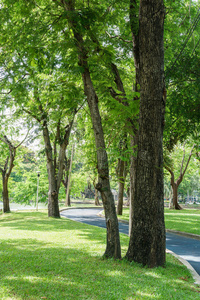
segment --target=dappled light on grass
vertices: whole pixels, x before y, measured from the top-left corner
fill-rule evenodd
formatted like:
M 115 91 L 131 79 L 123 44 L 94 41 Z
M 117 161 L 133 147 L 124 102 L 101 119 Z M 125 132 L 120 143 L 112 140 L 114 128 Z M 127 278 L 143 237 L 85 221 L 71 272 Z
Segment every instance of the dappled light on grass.
M 0 290 L 0 299 L 27 300 L 47 299 L 51 300 L 82 299 L 100 300 L 105 299 L 113 300 L 122 299 L 199 299 L 199 288 L 193 285 L 193 281 L 187 269 L 178 262 L 172 256 L 167 255 L 167 261 L 166 268 L 149 269 L 143 268 L 138 264 L 134 263 L 130 263 L 124 260 L 103 259 L 102 256 L 105 250 L 106 231 L 103 229 L 78 223 L 65 219 L 57 219 L 47 218 L 46 214 L 42 213 L 29 213 L 25 212 L 1 216 L 0 229 L 0 254 L 1 268 L 0 279 L 1 283 Z M 125 255 L 128 243 L 128 237 L 121 234 L 122 251 Z

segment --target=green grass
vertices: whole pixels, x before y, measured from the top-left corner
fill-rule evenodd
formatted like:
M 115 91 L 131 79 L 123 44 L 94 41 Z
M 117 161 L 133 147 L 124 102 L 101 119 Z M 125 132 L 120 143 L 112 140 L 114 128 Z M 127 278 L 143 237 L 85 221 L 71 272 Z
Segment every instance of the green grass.
M 105 241 L 106 237 L 104 229 L 99 228 L 75 222 L 65 219 L 56 219 L 48 218 L 46 212 L 18 212 L 0 215 L 0 299 L 25 300 L 35 300 L 39 299 L 58 300 L 79 299 L 98 300 L 153 299 L 188 299 L 200 299 L 200 288 L 193 284 L 193 280 L 188 270 L 173 257 L 167 254 L 166 268 L 146 269 L 137 264 L 125 261 L 103 260 L 102 255 L 105 249 Z M 122 253 L 125 255 L 128 243 L 128 237 L 121 234 Z
M 190 233 L 200 235 L 200 210 L 196 209 L 190 209 L 176 210 L 165 208 L 165 223 L 166 229 L 176 230 L 178 231 Z M 118 215 L 119 219 L 128 221 L 129 219 L 129 209 L 125 208 L 123 211 L 123 216 L 119 216 Z
M 177 230 L 180 231 L 195 234 L 200 235 L 200 210 L 194 209 L 185 209 L 178 211 L 175 210 L 165 209 L 165 224 L 167 229 Z

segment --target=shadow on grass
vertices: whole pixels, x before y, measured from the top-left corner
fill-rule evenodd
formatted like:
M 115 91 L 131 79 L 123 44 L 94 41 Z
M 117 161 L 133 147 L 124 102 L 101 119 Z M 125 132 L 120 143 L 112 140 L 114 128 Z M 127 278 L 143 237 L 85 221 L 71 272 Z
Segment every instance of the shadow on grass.
M 9 241 L 3 241 L 0 246 L 1 277 L 0 295 L 4 294 L 12 299 L 69 299 L 152 299 L 199 299 L 198 293 L 193 291 L 189 284 L 187 276 L 174 280 L 177 274 L 184 274 L 182 266 L 178 266 L 172 261 L 168 264 L 166 269 L 160 268 L 155 270 L 143 269 L 137 264 L 131 264 L 125 261 L 104 260 L 73 248 L 55 247 L 49 247 L 43 242 L 35 239 L 15 240 Z M 4 290 L 2 293 L 2 286 Z
M 34 233 L 38 235 L 41 234 L 41 235 L 45 233 L 47 235 L 53 240 L 55 235 L 56 238 L 57 233 L 61 234 L 61 233 L 65 234 L 62 237 L 64 244 L 66 236 L 65 233 L 69 231 L 71 234 L 76 233 L 81 241 L 82 240 L 86 239 L 97 244 L 100 243 L 105 243 L 106 236 L 105 229 L 101 229 L 96 227 L 70 220 L 65 218 L 61 219 L 48 218 L 45 213 L 35 212 L 24 212 L 20 213 L 18 212 L 8 216 L 4 219 L 0 220 L 0 229 L 4 227 L 14 232 L 21 232 L 21 238 L 23 238 L 23 231 L 27 233 L 28 232 L 32 232 L 28 234 Z
M 103 260 L 100 256 L 103 252 L 105 245 L 105 230 L 103 229 L 78 223 L 67 219 L 56 219 L 48 218 L 45 213 L 37 212 L 24 212 L 7 215 L 0 220 L 0 260 L 1 264 L 0 281 L 0 299 L 20 299 L 29 300 L 46 299 L 50 300 L 85 299 L 104 299 L 108 300 L 127 299 L 199 299 L 198 289 L 193 286 L 187 272 L 183 266 L 176 264 L 172 257 L 168 263 L 166 268 L 160 268 L 152 270 L 141 268 L 138 264 L 130 263 L 125 261 Z M 128 237 L 123 236 L 122 240 L 122 244 L 128 241 Z

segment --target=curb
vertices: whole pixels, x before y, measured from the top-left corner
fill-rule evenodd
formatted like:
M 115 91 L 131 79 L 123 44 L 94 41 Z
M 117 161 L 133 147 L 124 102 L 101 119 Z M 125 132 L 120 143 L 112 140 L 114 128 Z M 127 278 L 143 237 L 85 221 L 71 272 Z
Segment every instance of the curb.
M 169 254 L 173 255 L 176 258 L 184 265 L 185 265 L 190 272 L 192 276 L 195 281 L 194 284 L 200 285 L 200 277 L 199 275 L 190 264 L 190 263 L 178 255 L 173 252 L 173 251 L 166 249 L 166 253 Z
M 172 251 L 168 249 L 166 249 L 166 253 L 170 254 L 177 258 L 181 263 L 187 267 L 190 272 L 192 276 L 195 281 L 194 283 L 198 285 L 200 285 L 200 276 L 190 264 L 190 263 L 178 255 L 176 254 Z M 166 228 L 166 232 L 174 233 L 180 235 L 200 240 L 200 235 L 192 234 L 178 231 L 167 229 Z M 128 224 L 129 222 L 127 221 L 118 219 L 120 222 Z
M 74 209 L 90 209 L 101 208 L 101 206 L 93 206 L 85 207 L 79 206 L 81 207 L 67 207 L 59 209 L 60 213 L 61 212 L 65 210 Z M 102 206 L 102 210 L 103 212 L 103 208 Z
M 168 249 L 166 249 L 166 253 L 169 254 L 173 255 L 176 258 L 184 265 L 185 265 L 190 272 L 195 282 L 193 283 L 199 285 L 200 285 L 200 276 L 190 264 L 190 263 L 178 255 L 176 254 L 172 251 Z M 178 231 L 167 229 L 166 228 L 166 232 L 169 232 L 184 236 L 189 237 L 195 239 L 199 239 L 200 241 L 200 235 L 192 234 Z M 84 207 L 70 207 L 68 208 L 64 208 L 59 211 L 61 211 L 71 209 L 77 209 L 77 208 L 81 209 L 83 208 L 84 210 Z M 118 219 L 119 222 L 129 224 L 129 222 L 127 221 Z M 105 216 L 102 214 L 103 208 L 102 210 L 98 215 L 98 216 L 103 217 Z M 90 208 L 96 208 L 96 206 L 94 207 L 87 207 Z
M 176 254 L 172 251 L 168 249 L 166 249 L 166 253 L 173 255 L 176 258 L 184 265 L 185 265 L 190 272 L 192 276 L 195 281 L 194 283 L 198 285 L 200 285 L 200 276 L 190 264 L 190 263 L 178 255 Z M 200 240 L 200 235 L 192 234 L 178 231 L 167 229 L 166 228 L 166 232 L 174 233 L 180 235 Z M 129 222 L 124 220 L 120 220 L 120 218 L 118 218 L 118 221 L 124 223 L 129 224 Z M 101 213 L 100 215 L 103 217 L 103 216 Z
M 187 237 L 190 237 L 191 238 L 200 240 L 200 235 L 188 233 L 186 232 L 175 231 L 177 230 L 166 229 L 166 232 L 173 233 Z

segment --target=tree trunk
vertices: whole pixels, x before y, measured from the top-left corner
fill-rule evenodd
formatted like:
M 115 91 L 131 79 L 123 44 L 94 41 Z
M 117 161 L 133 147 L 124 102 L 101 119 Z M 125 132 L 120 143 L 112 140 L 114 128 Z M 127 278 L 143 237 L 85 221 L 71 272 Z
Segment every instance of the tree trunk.
M 70 186 L 71 176 L 72 166 L 74 151 L 74 144 L 72 148 L 71 158 L 69 162 L 69 171 L 67 184 L 66 195 L 66 206 L 71 206 L 70 199 Z
M 70 207 L 71 205 L 70 192 L 70 190 L 66 190 L 66 197 L 65 206 Z
M 91 79 L 89 67 L 87 59 L 88 55 L 82 35 L 79 29 L 79 25 L 74 17 L 75 9 L 74 2 L 66 1 L 62 1 L 64 8 L 68 11 L 73 12 L 73 14 L 67 14 L 67 18 L 73 31 L 75 44 L 77 48 L 78 53 L 79 65 L 82 69 L 82 78 L 84 87 L 84 91 L 86 96 L 90 111 L 93 127 L 94 132 L 97 155 L 98 171 L 98 182 L 96 186 L 97 190 L 99 190 L 101 194 L 105 212 L 105 216 L 107 229 L 107 244 L 104 256 L 107 257 L 121 258 L 121 251 L 119 233 L 118 222 L 115 207 L 114 199 L 111 191 L 109 177 L 109 172 L 108 161 L 104 138 L 103 130 L 98 105 L 98 98 L 96 93 Z
M 2 174 L 3 188 L 2 194 L 3 198 L 3 212 L 5 213 L 9 213 L 10 211 L 9 199 L 8 186 L 8 176 L 7 178 L 6 174 Z
M 131 236 L 132 223 L 133 219 L 134 207 L 135 187 L 136 169 L 136 163 L 137 147 L 136 147 L 138 143 L 138 132 L 135 132 L 135 136 L 131 136 L 131 144 L 133 152 L 131 156 L 130 174 L 130 203 L 129 208 L 130 206 L 129 217 L 129 236 Z
M 95 204 L 96 206 L 100 206 L 100 204 L 98 195 L 98 191 L 95 187 Z
M 124 187 L 125 183 L 124 174 L 125 162 L 123 160 L 119 159 L 118 177 L 119 183 L 118 198 L 117 211 L 117 215 L 122 215 L 123 211 L 123 201 Z
M 104 207 L 107 230 L 107 246 L 105 251 L 104 256 L 107 257 L 121 258 L 121 252 L 119 235 L 118 222 L 116 214 L 114 199 L 111 191 L 109 177 L 109 171 L 107 154 L 106 152 L 104 138 L 100 115 L 98 107 L 98 99 L 93 87 L 88 68 L 85 65 L 85 70 L 83 73 L 83 78 L 85 93 L 87 97 L 88 103 L 90 110 L 93 126 L 95 136 L 95 140 L 97 152 L 98 172 L 98 182 L 95 188 L 100 191 Z
M 140 103 L 138 150 L 136 165 L 135 187 L 133 209 L 133 219 L 129 247 L 126 256 L 129 261 L 133 260 L 149 267 L 164 266 L 165 262 L 165 237 L 164 210 L 163 171 L 163 159 L 162 146 L 164 107 L 162 96 L 163 96 L 164 82 L 163 78 L 164 74 L 163 28 L 164 18 L 164 7 L 163 0 L 151 0 L 153 1 L 140 0 L 139 27 L 139 53 L 140 69 L 139 73 L 141 94 Z
M 139 58 L 139 36 L 138 29 L 139 25 L 138 14 L 138 1 L 136 0 L 130 0 L 130 13 L 129 15 L 130 19 L 130 23 L 132 35 L 133 47 L 133 52 L 135 71 L 135 75 L 134 90 L 136 93 L 140 92 L 140 88 L 139 73 L 140 72 L 139 65 L 140 67 Z M 138 121 L 139 117 L 137 116 L 136 120 L 132 123 L 132 127 L 131 144 L 132 150 L 130 170 L 130 203 L 129 224 L 129 236 L 131 236 L 131 233 L 134 209 L 135 188 L 136 170 L 136 161 L 138 141 Z M 138 98 L 137 93 L 133 100 L 134 101 L 139 101 L 139 96 Z
M 68 199 L 67 196 L 67 192 L 68 180 L 70 165 L 71 159 L 67 159 L 66 155 L 65 154 L 64 163 L 64 174 L 62 182 L 65 188 L 66 197 L 65 200 L 65 205 L 67 206 L 71 206 L 70 199 L 70 195 L 68 192 Z
M 173 201 L 172 199 L 173 203 L 173 207 L 178 210 L 181 210 L 182 208 L 178 203 L 178 187 L 177 183 L 175 183 L 172 185 L 173 195 L 173 199 L 172 197 Z
M 127 201 L 126 205 L 129 206 L 130 206 L 130 186 L 128 186 L 126 191 L 127 195 Z
M 45 120 L 43 127 L 43 136 L 45 144 L 45 149 L 47 161 L 48 180 L 49 184 L 48 199 L 48 216 L 51 217 L 60 218 L 60 215 L 58 201 L 58 193 L 57 184 L 55 176 L 55 171 L 53 158 L 52 151 L 52 147 L 51 145 L 49 133 L 47 125 Z
M 4 164 L 4 168 L 0 167 L 0 171 L 2 174 L 3 192 L 2 191 L 3 201 L 3 210 L 6 214 L 6 212 L 10 212 L 9 198 L 8 187 L 8 181 L 11 174 L 12 170 L 14 166 L 14 162 L 16 154 L 16 149 L 22 144 L 24 140 L 16 146 L 13 145 L 9 140 L 6 135 L 2 138 L 0 136 L 0 140 L 1 140 L 6 144 L 8 145 L 9 149 L 9 157 L 8 155 Z
M 45 150 L 47 161 L 47 166 L 49 186 L 48 199 L 48 216 L 51 217 L 60 218 L 59 205 L 58 200 L 58 196 L 61 183 L 63 180 L 63 169 L 65 157 L 66 149 L 68 145 L 72 126 L 73 124 L 73 119 L 65 128 L 64 136 L 61 136 L 60 129 L 60 120 L 58 120 L 57 127 L 57 134 L 56 139 L 54 143 L 55 147 L 54 148 L 54 153 L 56 157 L 53 157 L 51 142 L 48 127 L 47 121 L 42 107 L 40 105 L 40 110 L 43 116 L 42 120 L 43 124 L 42 129 L 43 127 L 43 137 L 45 145 Z M 56 160 L 57 154 L 56 143 L 58 142 L 60 148 L 59 149 L 58 161 Z

